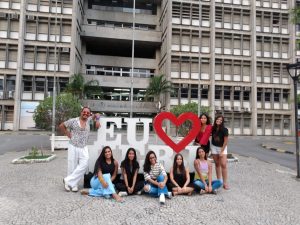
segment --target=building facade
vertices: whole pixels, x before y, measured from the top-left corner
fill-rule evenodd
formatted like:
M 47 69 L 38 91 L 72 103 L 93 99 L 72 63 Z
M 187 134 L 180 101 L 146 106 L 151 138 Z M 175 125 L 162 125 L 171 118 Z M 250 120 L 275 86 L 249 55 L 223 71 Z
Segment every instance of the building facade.
M 12 129 L 29 129 L 28 124 L 32 124 L 32 111 L 39 101 L 52 94 L 55 77 L 58 92 L 63 90 L 71 74 L 82 73 L 87 81 L 98 80 L 103 90 L 103 98 L 93 96 L 85 101 L 93 110 L 103 112 L 108 116 L 128 116 L 132 106 L 133 117 L 150 117 L 156 114 L 159 108 L 156 102 L 145 99 L 145 91 L 149 84 L 150 78 L 159 74 L 165 74 L 168 80 L 173 84 L 174 92 L 161 97 L 161 106 L 169 109 L 176 105 L 195 102 L 211 108 L 215 114 L 223 114 L 231 134 L 238 135 L 291 135 L 294 129 L 292 82 L 286 70 L 286 65 L 295 61 L 296 51 L 295 37 L 295 26 L 289 22 L 289 11 L 296 3 L 292 0 L 173 0 L 136 0 L 134 10 L 132 0 L 96 0 L 80 1 L 9 0 L 0 2 L 0 106 L 1 130 Z M 133 90 L 133 103 L 130 102 L 131 86 Z

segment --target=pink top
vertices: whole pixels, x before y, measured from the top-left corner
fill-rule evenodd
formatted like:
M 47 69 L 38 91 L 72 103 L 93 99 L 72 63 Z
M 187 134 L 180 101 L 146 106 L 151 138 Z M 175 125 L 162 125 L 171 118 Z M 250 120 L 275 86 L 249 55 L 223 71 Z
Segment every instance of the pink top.
M 205 145 L 203 146 L 207 145 L 212 131 L 212 125 L 208 124 L 205 129 L 203 133 L 201 130 L 201 126 L 200 125 L 200 130 L 196 138 L 195 142 L 199 143 L 201 145 Z

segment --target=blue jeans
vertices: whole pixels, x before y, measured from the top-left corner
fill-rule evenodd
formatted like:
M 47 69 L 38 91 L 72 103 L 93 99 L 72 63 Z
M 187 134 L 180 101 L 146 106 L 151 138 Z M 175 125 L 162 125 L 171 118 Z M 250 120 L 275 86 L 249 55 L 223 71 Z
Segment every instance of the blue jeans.
M 213 191 L 221 187 L 223 183 L 222 180 L 218 179 L 217 180 L 213 180 L 212 183 L 212 189 Z M 205 184 L 199 179 L 195 180 L 194 181 L 194 185 L 196 189 L 201 189 L 205 190 Z M 206 180 L 206 184 L 208 185 L 208 180 Z
M 103 188 L 103 187 L 99 180 L 97 176 L 93 176 L 90 182 L 91 186 L 91 187 L 89 190 L 89 195 L 92 196 L 96 197 L 100 197 L 113 194 L 116 193 L 115 190 L 114 186 L 111 181 L 111 175 L 109 174 L 103 174 L 103 178 L 104 180 L 108 185 L 108 187 L 107 188 Z
M 159 194 L 163 194 L 167 195 L 168 194 L 168 190 L 166 184 L 162 189 L 158 187 L 157 186 L 150 183 L 145 183 L 149 185 L 150 185 L 150 189 L 149 192 L 145 192 L 147 193 L 151 196 L 154 197 L 158 197 L 161 195 Z M 163 182 L 164 180 L 164 176 L 162 175 L 160 175 L 158 176 L 156 181 L 159 182 Z

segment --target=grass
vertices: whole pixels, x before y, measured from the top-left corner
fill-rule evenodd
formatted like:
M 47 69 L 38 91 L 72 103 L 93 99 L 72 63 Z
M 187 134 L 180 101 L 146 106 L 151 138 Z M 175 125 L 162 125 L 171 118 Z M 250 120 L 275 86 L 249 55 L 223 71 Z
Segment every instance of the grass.
M 45 159 L 51 156 L 52 155 L 39 155 L 37 156 L 27 156 L 20 158 L 23 159 Z

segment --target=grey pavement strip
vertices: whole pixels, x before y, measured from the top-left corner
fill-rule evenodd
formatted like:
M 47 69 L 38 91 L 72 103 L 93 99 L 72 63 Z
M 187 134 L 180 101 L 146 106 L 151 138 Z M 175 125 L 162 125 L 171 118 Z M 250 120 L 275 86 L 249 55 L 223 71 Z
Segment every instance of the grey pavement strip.
M 191 196 L 177 196 L 167 200 L 165 206 L 160 206 L 157 198 L 152 198 L 146 195 L 125 197 L 125 203 L 120 203 L 102 198 L 95 198 L 87 196 L 83 196 L 78 193 L 65 192 L 63 187 L 62 178 L 67 174 L 67 151 L 56 151 L 57 158 L 49 163 L 25 164 L 10 164 L 11 160 L 24 154 L 24 152 L 11 152 L 0 155 L 0 213 L 0 224 L 25 224 L 53 224 L 57 225 L 80 224 L 103 224 L 107 225 L 114 224 L 170 224 L 174 225 L 191 224 L 229 225 L 248 224 L 266 224 L 295 225 L 300 223 L 300 200 L 299 182 L 294 179 L 294 171 L 276 164 L 270 164 L 251 158 L 239 156 L 239 162 L 228 164 L 230 191 L 220 189 L 216 195 L 200 195 L 195 193 Z

